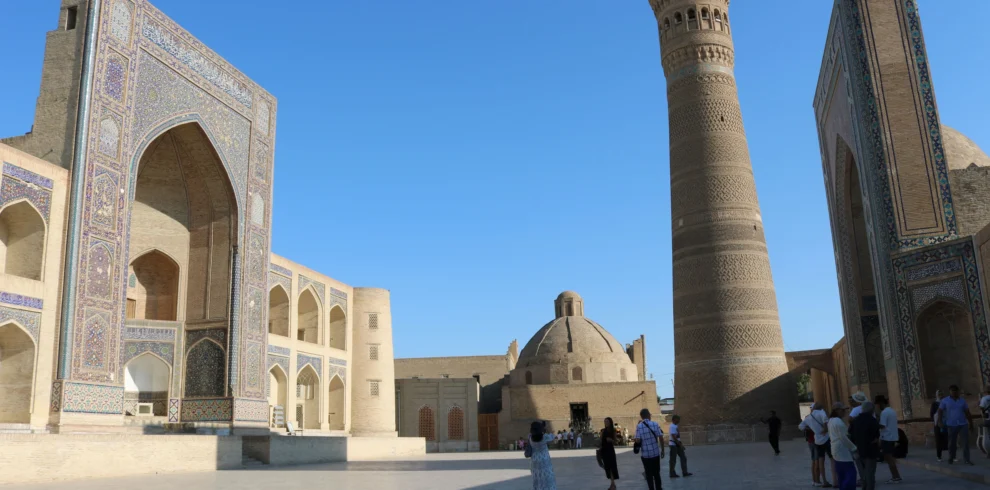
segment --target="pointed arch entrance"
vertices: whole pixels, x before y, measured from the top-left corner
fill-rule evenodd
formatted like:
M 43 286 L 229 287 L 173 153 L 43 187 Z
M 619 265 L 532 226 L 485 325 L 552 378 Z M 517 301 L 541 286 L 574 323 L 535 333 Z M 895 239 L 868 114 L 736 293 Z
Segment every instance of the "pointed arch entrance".
M 124 372 L 125 376 L 124 414 L 131 416 L 138 414 L 137 408 L 139 403 L 153 403 L 153 416 L 166 416 L 170 382 L 170 367 L 165 361 L 150 353 L 144 353 L 127 362 Z
M 276 285 L 271 288 L 269 295 L 269 333 L 285 337 L 289 337 L 290 310 L 290 305 L 288 292 L 280 285 Z
M 339 305 L 335 305 L 330 309 L 328 322 L 329 336 L 329 341 L 330 347 L 342 350 L 346 350 L 346 315 L 343 310 Z
M 304 429 L 319 430 L 321 423 L 319 412 L 320 380 L 319 376 L 311 366 L 307 365 L 301 370 L 297 376 L 296 393 L 296 408 L 297 422 L 300 427 Z
M 30 418 L 35 359 L 35 344 L 29 334 L 18 324 L 11 322 L 0 325 L 0 423 L 30 423 Z
M 284 413 L 287 402 L 288 378 L 286 374 L 278 364 L 272 366 L 269 371 L 268 390 L 268 402 L 271 407 L 282 407 Z
M 20 201 L 0 209 L 0 273 L 22 277 L 35 280 L 41 280 L 46 229 L 44 220 L 39 212 L 28 201 Z
M 145 315 L 146 319 L 182 322 L 188 332 L 191 324 L 197 329 L 226 329 L 230 323 L 234 260 L 238 242 L 238 205 L 232 180 L 210 138 L 198 122 L 188 122 L 165 130 L 147 145 L 132 171 L 133 179 L 129 225 L 129 253 L 142 254 L 132 262 L 127 285 L 128 308 L 134 311 L 134 316 Z M 226 347 L 210 340 L 202 340 L 188 348 L 182 375 L 185 397 L 214 397 L 227 395 Z
M 950 385 L 957 385 L 963 393 L 981 393 L 982 385 L 973 323 L 968 311 L 960 305 L 946 300 L 939 300 L 924 308 L 917 317 L 917 333 L 924 387 L 926 397 L 933 398 L 937 389 L 946 394 Z
M 313 343 L 319 343 L 319 334 L 321 318 L 320 305 L 316 295 L 311 288 L 306 288 L 299 296 L 297 308 L 297 340 Z

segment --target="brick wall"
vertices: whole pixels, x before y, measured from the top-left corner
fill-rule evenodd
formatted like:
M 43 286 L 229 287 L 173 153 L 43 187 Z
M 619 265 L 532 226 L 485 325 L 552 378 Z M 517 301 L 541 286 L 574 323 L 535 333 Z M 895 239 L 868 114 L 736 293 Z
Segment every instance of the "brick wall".
M 441 378 L 445 376 L 452 378 L 471 378 L 476 376 L 481 386 L 479 413 L 496 413 L 502 409 L 501 392 L 501 382 L 504 376 L 509 375 L 510 367 L 514 364 L 508 355 L 489 356 L 442 357 L 395 359 L 395 378 L 400 379 L 417 377 L 422 378 Z

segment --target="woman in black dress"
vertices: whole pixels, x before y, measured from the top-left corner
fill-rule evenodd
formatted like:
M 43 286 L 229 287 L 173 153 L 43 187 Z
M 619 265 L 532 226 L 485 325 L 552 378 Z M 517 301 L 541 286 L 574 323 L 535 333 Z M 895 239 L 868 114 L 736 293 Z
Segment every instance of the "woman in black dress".
M 604 420 L 605 428 L 600 432 L 601 448 L 601 455 L 604 466 L 606 477 L 610 479 L 611 484 L 608 490 L 616 490 L 615 480 L 619 479 L 615 449 L 616 431 L 612 419 L 607 416 Z

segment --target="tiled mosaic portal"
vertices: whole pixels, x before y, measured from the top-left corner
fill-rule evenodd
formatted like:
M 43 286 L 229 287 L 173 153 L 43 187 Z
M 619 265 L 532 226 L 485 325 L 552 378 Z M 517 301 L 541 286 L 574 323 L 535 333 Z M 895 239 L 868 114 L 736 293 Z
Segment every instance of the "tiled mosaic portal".
M 173 390 L 185 379 L 185 397 L 217 397 L 225 394 L 257 400 L 263 397 L 263 375 L 267 337 L 242 335 L 240 323 L 249 319 L 247 285 L 261 291 L 267 287 L 271 181 L 270 177 L 277 104 L 272 97 L 144 0 L 107 0 L 102 7 L 95 58 L 94 98 L 85 117 L 89 128 L 84 173 L 85 193 L 73 196 L 69 207 L 80 211 L 71 217 L 77 233 L 69 237 L 79 254 L 66 258 L 72 311 L 64 318 L 62 335 L 70 339 L 59 359 L 59 378 L 65 380 L 60 401 L 52 406 L 62 411 L 98 408 L 107 397 L 115 398 L 113 412 L 119 414 L 124 392 L 116 385 L 124 361 L 146 351 L 167 358 L 170 352 L 177 370 Z M 190 349 L 184 367 L 180 361 L 183 353 L 164 332 L 124 325 L 124 300 L 128 277 L 129 213 L 138 162 L 147 144 L 175 125 L 196 122 L 209 137 L 221 159 L 236 193 L 239 249 L 233 275 L 232 324 L 221 340 L 217 334 L 187 334 L 183 349 Z M 27 197 L 37 208 L 46 210 L 52 182 L 7 164 L 4 169 L 6 187 L 0 188 L 0 200 L 15 195 Z M 231 420 L 231 400 L 211 402 L 169 400 L 169 418 Z M 261 266 L 244 269 L 248 257 L 261 257 Z M 233 393 L 228 393 L 224 382 L 228 372 Z M 108 390 L 77 387 L 111 385 Z M 244 236 L 262 236 L 261 240 L 244 241 Z M 19 183 L 32 182 L 35 188 L 26 188 Z

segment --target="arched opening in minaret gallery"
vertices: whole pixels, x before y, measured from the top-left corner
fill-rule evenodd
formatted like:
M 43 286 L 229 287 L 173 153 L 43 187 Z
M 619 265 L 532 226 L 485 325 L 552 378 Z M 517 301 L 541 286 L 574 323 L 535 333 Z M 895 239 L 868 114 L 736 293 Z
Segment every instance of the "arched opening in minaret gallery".
M 841 210 L 845 215 L 848 224 L 842 232 L 847 233 L 848 248 L 848 257 L 853 275 L 852 287 L 855 291 L 857 305 L 852 305 L 858 312 L 859 326 L 864 343 L 869 380 L 869 393 L 874 394 L 887 394 L 886 376 L 881 338 L 880 314 L 874 280 L 872 256 L 869 245 L 866 221 L 866 211 L 863 201 L 863 185 L 859 167 L 852 149 L 841 138 L 837 136 L 838 158 L 844 158 L 844 165 L 838 167 L 844 170 L 844 174 L 836 177 L 844 180 L 844 195 L 839 196 L 845 204 L 845 209 Z
M 203 127 L 194 121 L 166 129 L 151 141 L 141 154 L 136 168 L 131 205 L 128 251 L 131 257 L 127 287 L 127 321 L 166 322 L 185 331 L 187 347 L 182 391 L 186 397 L 225 396 L 226 387 L 226 350 L 220 330 L 226 330 L 230 323 L 234 252 L 237 243 L 238 209 L 233 184 L 221 158 Z

